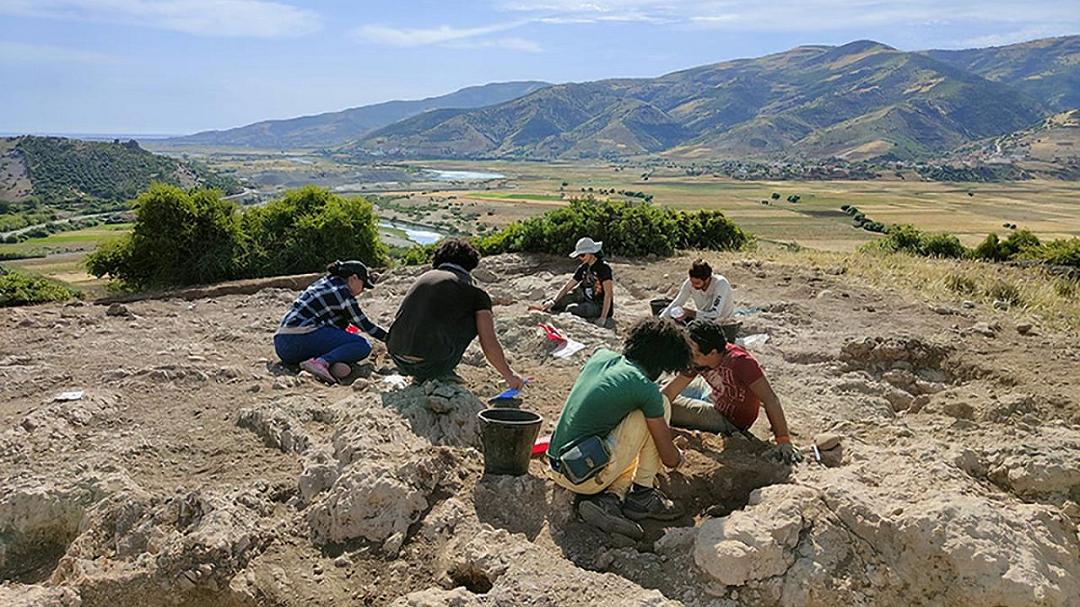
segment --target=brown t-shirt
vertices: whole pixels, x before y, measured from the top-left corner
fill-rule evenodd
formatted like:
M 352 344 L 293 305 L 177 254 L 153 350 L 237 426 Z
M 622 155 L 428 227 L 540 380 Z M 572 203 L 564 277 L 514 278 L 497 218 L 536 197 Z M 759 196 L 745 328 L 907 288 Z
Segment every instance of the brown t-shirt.
M 445 265 L 429 271 L 420 276 L 405 295 L 390 329 L 387 344 L 388 351 L 394 355 L 416 357 L 429 361 L 443 360 L 463 351 L 477 335 L 476 311 L 493 309 L 491 299 L 485 291 L 473 285 L 468 274 Z

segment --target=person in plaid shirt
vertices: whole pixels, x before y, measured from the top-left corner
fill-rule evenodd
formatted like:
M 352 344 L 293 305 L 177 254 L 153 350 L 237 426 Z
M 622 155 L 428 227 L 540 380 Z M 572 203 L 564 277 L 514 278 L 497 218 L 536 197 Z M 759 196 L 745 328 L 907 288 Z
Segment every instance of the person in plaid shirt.
M 312 283 L 294 302 L 283 318 L 274 337 L 275 351 L 285 364 L 296 364 L 324 382 L 335 383 L 349 375 L 352 370 L 350 364 L 366 358 L 371 352 L 371 344 L 363 336 L 347 332 L 347 327 L 352 323 L 375 339 L 385 341 L 387 332 L 366 317 L 355 299 L 366 290 L 375 286 L 365 265 L 359 261 L 336 261 L 327 266 L 327 275 Z

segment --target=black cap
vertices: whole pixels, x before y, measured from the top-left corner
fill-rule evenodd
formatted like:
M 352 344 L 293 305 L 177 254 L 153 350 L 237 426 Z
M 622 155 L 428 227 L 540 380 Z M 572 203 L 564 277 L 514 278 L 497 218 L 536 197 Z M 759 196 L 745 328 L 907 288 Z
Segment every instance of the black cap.
M 370 289 L 375 287 L 375 283 L 370 274 L 367 266 L 360 261 L 353 260 L 347 261 L 339 261 L 335 262 L 334 267 L 331 273 L 342 278 L 346 278 L 352 275 L 356 275 L 363 283 L 365 288 Z

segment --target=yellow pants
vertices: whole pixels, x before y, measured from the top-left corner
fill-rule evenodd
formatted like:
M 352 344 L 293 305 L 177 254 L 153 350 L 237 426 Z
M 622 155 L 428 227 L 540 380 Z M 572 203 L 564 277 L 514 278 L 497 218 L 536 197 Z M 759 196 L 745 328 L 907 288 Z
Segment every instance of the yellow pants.
M 642 412 L 636 409 L 624 418 L 608 435 L 608 443 L 611 450 L 611 460 L 607 467 L 592 478 L 578 485 L 573 484 L 562 474 L 548 469 L 550 478 L 558 485 L 577 494 L 592 495 L 606 490 L 624 498 L 633 483 L 652 488 L 662 463 Z M 664 417 L 666 424 L 671 418 L 671 404 L 665 396 L 664 401 Z

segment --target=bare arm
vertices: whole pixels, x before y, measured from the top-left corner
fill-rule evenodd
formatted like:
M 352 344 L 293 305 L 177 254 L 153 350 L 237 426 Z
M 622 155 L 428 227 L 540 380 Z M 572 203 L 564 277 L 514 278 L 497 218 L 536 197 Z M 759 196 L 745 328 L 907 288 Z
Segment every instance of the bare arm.
M 552 300 L 553 303 L 558 301 L 575 286 L 579 283 L 575 278 L 571 277 L 563 286 Z M 551 310 L 549 309 L 553 306 L 545 306 L 545 309 Z
M 766 378 L 764 376 L 748 386 L 758 396 L 764 407 L 774 435 L 778 443 L 785 442 L 790 442 L 789 431 L 784 413 L 779 400 Z
M 611 309 L 613 298 L 613 280 L 609 280 L 603 281 L 602 285 L 604 292 L 604 299 L 600 316 L 601 321 L 602 321 L 608 318 L 608 314 Z
M 678 396 L 693 380 L 695 376 L 691 375 L 685 375 L 681 373 L 672 379 L 663 387 L 662 392 L 665 397 L 670 401 L 674 401 Z
M 682 284 L 675 298 L 660 314 L 661 317 L 669 316 L 668 312 L 673 307 L 682 307 L 689 298 L 690 296 L 690 289 L 692 288 L 688 279 L 686 279 Z
M 657 450 L 664 465 L 670 468 L 676 468 L 681 464 L 683 460 L 681 452 L 673 443 L 669 426 L 663 417 L 651 418 L 645 418 L 649 432 L 652 437 Z
M 489 362 L 500 374 L 510 387 L 521 388 L 524 384 L 523 379 L 515 373 L 506 360 L 504 352 L 495 332 L 492 312 L 488 310 L 480 310 L 475 313 L 478 337 L 485 357 Z

